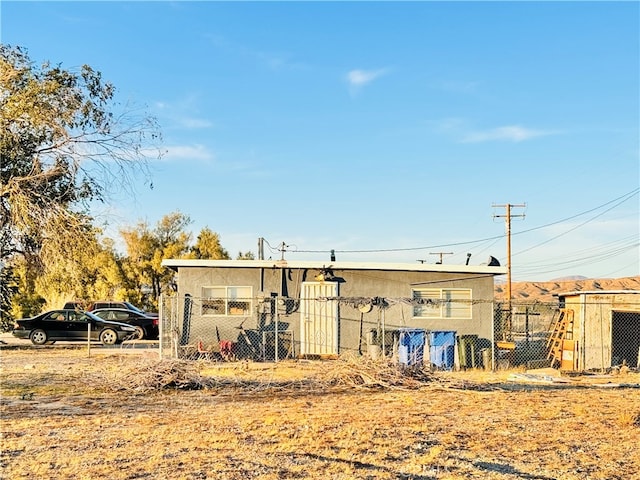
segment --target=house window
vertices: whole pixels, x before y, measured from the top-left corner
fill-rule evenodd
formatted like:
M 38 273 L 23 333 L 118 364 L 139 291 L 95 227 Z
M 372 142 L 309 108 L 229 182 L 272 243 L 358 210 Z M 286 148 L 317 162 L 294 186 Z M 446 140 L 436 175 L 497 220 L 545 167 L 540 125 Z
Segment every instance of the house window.
M 251 314 L 252 308 L 252 287 L 246 286 L 218 286 L 214 287 L 202 287 L 202 316 L 247 316 Z
M 416 303 L 413 310 L 413 316 L 421 318 L 445 318 L 468 319 L 472 319 L 471 289 L 412 289 L 412 295 Z

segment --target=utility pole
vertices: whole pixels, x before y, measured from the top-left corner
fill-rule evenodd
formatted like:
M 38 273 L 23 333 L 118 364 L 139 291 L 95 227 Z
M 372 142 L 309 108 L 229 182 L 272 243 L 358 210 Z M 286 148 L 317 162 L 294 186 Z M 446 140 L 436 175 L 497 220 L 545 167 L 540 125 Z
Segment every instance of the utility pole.
M 284 261 L 284 255 L 288 246 L 284 241 L 280 244 L 280 246 L 279 250 L 281 251 L 281 260 Z
M 446 255 L 451 255 L 454 253 L 452 252 L 430 252 L 430 255 L 439 255 L 439 262 L 435 262 L 438 264 L 442 264 L 443 262 L 443 256 Z
M 265 238 L 262 237 L 258 238 L 258 260 L 264 260 L 264 239 Z
M 505 215 L 494 215 L 494 218 L 506 218 L 507 252 L 507 306 L 508 312 L 505 332 L 503 334 L 507 340 L 506 335 L 508 331 L 509 338 L 511 335 L 512 294 L 511 265 L 511 219 L 514 217 L 519 217 L 524 218 L 525 214 L 513 215 L 511 213 L 511 208 L 525 208 L 527 204 L 513 204 L 495 205 L 494 203 L 493 208 L 505 208 Z

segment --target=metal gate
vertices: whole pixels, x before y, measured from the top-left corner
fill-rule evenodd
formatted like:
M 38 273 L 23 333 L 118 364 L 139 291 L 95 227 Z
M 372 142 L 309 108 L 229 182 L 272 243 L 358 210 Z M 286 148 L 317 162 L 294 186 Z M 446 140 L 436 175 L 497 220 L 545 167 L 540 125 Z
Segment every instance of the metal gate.
M 338 294 L 338 282 L 303 282 L 300 309 L 300 328 L 301 336 L 300 355 L 327 355 L 338 354 L 338 302 L 336 298 Z

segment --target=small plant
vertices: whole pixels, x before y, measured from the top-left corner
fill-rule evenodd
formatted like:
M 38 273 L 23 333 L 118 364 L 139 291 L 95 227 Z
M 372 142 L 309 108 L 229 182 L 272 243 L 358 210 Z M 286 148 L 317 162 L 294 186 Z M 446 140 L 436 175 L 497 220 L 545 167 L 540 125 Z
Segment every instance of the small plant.
M 616 424 L 621 427 L 630 427 L 634 426 L 636 427 L 640 427 L 640 413 L 623 412 L 618 415 L 616 419 Z

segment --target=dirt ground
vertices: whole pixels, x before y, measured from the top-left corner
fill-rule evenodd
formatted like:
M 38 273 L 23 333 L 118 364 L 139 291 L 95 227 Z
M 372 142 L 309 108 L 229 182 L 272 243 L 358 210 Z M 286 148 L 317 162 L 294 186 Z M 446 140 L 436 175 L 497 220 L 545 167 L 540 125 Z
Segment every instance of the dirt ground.
M 55 479 L 440 479 L 640 479 L 640 376 L 632 372 L 625 375 L 561 379 L 521 372 L 454 372 L 430 374 L 415 380 L 397 382 L 398 377 L 376 377 L 368 369 L 355 376 L 358 366 L 338 360 L 318 362 L 293 361 L 277 364 L 228 364 L 223 368 L 203 362 L 181 366 L 198 381 L 156 388 L 174 368 L 147 355 L 91 354 L 79 349 L 1 349 L 1 434 L 0 477 L 4 479 L 42 478 Z

